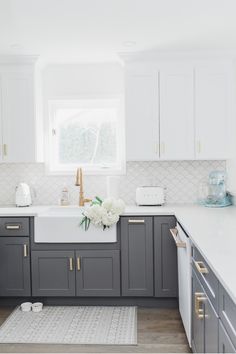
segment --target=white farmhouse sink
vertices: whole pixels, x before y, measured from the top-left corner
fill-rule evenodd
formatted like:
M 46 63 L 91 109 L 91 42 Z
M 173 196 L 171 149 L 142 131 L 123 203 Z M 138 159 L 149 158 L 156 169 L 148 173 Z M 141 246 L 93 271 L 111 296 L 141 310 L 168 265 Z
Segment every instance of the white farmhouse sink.
M 83 208 L 76 207 L 52 207 L 35 217 L 35 232 L 34 239 L 36 243 L 113 243 L 117 242 L 117 236 L 116 225 L 113 226 L 103 231 L 103 229 L 99 227 L 98 228 L 90 224 L 90 228 L 86 231 L 80 225 L 83 215 L 82 216 Z

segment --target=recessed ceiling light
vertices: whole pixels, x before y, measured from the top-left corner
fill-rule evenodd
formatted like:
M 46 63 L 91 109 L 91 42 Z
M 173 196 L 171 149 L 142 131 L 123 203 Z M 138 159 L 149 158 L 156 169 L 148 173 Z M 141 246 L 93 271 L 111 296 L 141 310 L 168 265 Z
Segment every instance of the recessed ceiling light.
M 124 41 L 123 44 L 123 46 L 130 48 L 135 46 L 136 44 L 136 42 L 134 41 Z

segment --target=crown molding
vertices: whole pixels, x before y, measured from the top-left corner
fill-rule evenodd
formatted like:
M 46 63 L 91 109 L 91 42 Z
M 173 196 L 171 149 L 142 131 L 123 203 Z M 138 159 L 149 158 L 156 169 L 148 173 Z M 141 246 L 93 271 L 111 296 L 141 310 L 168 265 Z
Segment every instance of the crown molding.
M 169 60 L 173 61 L 184 60 L 204 60 L 208 59 L 221 60 L 236 60 L 236 50 L 209 50 L 179 51 L 168 51 L 146 50 L 148 51 L 121 52 L 117 53 L 119 57 L 124 63 L 135 62 L 155 62 L 159 60 Z

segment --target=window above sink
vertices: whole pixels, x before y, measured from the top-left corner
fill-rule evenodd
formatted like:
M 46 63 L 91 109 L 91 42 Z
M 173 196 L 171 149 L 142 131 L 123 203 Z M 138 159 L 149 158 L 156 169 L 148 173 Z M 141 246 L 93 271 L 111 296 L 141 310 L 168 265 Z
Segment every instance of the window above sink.
M 124 125 L 122 99 L 118 97 L 106 98 L 83 98 L 75 100 L 49 100 L 48 132 L 47 151 L 48 158 L 47 165 L 49 174 L 70 174 L 74 172 L 78 166 L 82 167 L 86 174 L 123 174 L 125 164 L 124 133 Z

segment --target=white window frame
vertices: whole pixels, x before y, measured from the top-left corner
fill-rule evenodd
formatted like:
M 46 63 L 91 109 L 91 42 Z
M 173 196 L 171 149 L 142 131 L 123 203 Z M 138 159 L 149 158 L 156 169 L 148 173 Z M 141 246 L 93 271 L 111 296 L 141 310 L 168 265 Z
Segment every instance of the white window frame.
M 119 95 L 113 96 L 82 96 L 74 98 L 64 98 L 49 99 L 48 102 L 46 114 L 45 129 L 45 147 L 44 151 L 45 157 L 46 173 L 49 175 L 74 175 L 77 168 L 82 166 L 83 172 L 87 175 L 124 175 L 126 171 L 125 148 L 125 133 L 124 110 L 124 101 L 123 96 Z M 53 116 L 55 109 L 60 106 L 71 105 L 71 107 L 76 106 L 77 102 L 84 100 L 90 101 L 94 101 L 98 100 L 100 102 L 108 100 L 109 101 L 113 101 L 117 106 L 118 111 L 117 130 L 117 148 L 118 158 L 119 164 L 111 167 L 105 166 L 103 167 L 95 165 L 91 166 L 80 164 L 70 164 L 67 169 L 59 169 L 53 168 L 52 162 L 53 158 L 53 128 L 54 130 L 53 121 Z

